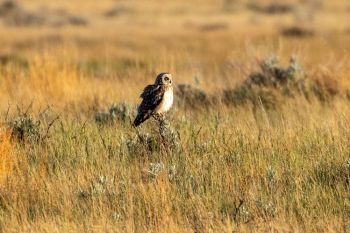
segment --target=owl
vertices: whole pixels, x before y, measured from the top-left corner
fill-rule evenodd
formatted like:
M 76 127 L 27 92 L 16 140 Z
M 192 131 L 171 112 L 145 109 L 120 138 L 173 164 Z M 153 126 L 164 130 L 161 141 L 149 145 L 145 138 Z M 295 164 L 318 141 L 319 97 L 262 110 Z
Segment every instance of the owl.
M 173 95 L 172 78 L 172 74 L 164 72 L 157 75 L 156 79 L 154 84 L 146 86 L 140 96 L 142 98 L 142 102 L 138 108 L 138 113 L 134 121 L 133 125 L 138 126 L 152 116 L 156 117 L 157 116 L 161 116 L 168 111 L 171 107 L 173 103 Z

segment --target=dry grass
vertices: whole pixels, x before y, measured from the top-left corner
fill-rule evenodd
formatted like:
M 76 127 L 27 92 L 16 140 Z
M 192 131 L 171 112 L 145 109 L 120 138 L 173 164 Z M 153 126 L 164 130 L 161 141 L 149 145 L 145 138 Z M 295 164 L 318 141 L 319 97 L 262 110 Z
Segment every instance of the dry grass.
M 293 6 L 287 13 L 269 13 L 270 1 L 261 1 L 256 7 L 245 1 L 204 1 L 183 2 L 161 1 L 146 2 L 90 1 L 54 1 L 49 10 L 61 8 L 72 15 L 78 7 L 89 23 L 85 26 L 47 26 L 19 27 L 0 25 L 0 113 L 2 127 L 0 131 L 0 232 L 291 232 L 348 232 L 350 223 L 350 161 L 349 60 L 349 34 L 344 32 L 347 28 L 348 3 L 344 1 L 324 2 L 322 7 L 310 4 L 296 5 L 296 1 L 285 1 Z M 188 96 L 181 96 L 168 116 L 180 144 L 176 149 L 163 142 L 156 123 L 152 119 L 137 131 L 129 123 L 134 111 L 122 109 L 109 114 L 122 114 L 105 123 L 95 122 L 96 113 L 107 110 L 112 106 L 127 106 L 133 108 L 138 102 L 139 93 L 161 70 L 173 73 L 176 84 L 185 83 L 192 85 L 195 89 L 186 88 Z M 289 97 L 275 85 L 263 86 L 255 101 L 235 106 L 224 102 L 224 90 L 237 88 L 252 74 L 262 71 L 258 64 L 273 53 L 280 57 L 282 67 L 287 67 L 290 55 L 296 55 L 307 78 L 308 93 Z M 17 119 L 37 124 L 38 140 L 18 139 L 10 131 Z M 284 37 L 280 32 L 295 25 L 312 29 L 313 34 L 306 37 Z M 40 6 L 47 5 L 46 0 L 21 1 L 21 6 L 28 12 L 40 12 Z M 262 100 L 266 97 L 277 104 L 272 109 Z M 201 102 L 191 98 L 197 94 L 206 100 Z M 106 17 L 111 8 L 114 13 Z
M 12 175 L 12 172 L 14 168 L 15 159 L 14 158 L 14 147 L 10 141 L 11 132 L 1 127 L 0 132 L 0 155 L 1 157 L 0 162 L 1 160 L 0 167 L 0 187 L 4 187 L 6 180 L 7 177 Z

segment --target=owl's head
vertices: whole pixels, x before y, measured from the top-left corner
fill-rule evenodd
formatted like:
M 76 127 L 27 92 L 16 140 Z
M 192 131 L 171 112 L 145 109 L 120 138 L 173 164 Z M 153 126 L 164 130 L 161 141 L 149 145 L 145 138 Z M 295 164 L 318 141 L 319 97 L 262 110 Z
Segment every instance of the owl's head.
M 159 74 L 158 74 L 156 78 L 155 84 L 158 85 L 162 85 L 171 86 L 172 84 L 172 75 L 169 73 L 164 72 Z

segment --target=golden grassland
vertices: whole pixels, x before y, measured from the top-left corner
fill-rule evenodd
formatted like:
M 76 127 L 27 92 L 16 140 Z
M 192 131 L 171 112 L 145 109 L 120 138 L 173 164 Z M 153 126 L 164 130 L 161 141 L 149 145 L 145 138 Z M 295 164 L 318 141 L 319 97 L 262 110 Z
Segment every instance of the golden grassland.
M 0 24 L 0 120 L 0 232 L 350 232 L 350 134 L 349 83 L 350 25 L 346 20 L 350 13 L 348 1 L 324 1 L 320 8 L 306 2 L 286 1 L 299 7 L 295 13 L 269 14 L 254 11 L 248 7 L 249 1 L 236 1 L 232 10 L 227 5 L 232 1 L 98 1 L 54 1 L 50 4 L 43 0 L 19 1 L 23 8 L 33 12 L 45 6 L 50 10 L 59 8 L 86 18 L 87 26 L 24 26 L 17 27 Z M 167 70 L 173 74 L 175 84 L 188 83 L 217 98 L 215 104 L 196 103 L 197 108 L 179 105 L 177 101 L 168 116 L 171 126 L 178 133 L 181 150 L 171 150 L 162 142 L 154 119 L 147 122 L 138 131 L 132 127 L 129 120 L 133 115 L 102 125 L 94 121 L 96 112 L 108 109 L 112 104 L 125 103 L 135 110 L 142 88 L 153 81 L 156 73 Z M 258 62 L 272 54 L 279 55 L 283 66 L 287 66 L 290 57 L 295 54 L 310 83 L 317 83 L 331 94 L 321 99 L 314 93 L 287 98 L 282 96 L 276 107 L 270 108 L 262 102 L 237 105 L 226 104 L 222 94 L 224 89 L 238 87 L 250 74 L 259 70 Z M 281 30 L 295 25 L 311 30 L 313 35 L 291 37 L 281 35 Z M 134 151 L 130 146 L 141 133 L 147 133 L 157 139 L 150 145 L 139 145 Z M 108 19 L 103 14 L 116 7 L 121 14 Z M 22 128 L 30 132 L 19 137 Z

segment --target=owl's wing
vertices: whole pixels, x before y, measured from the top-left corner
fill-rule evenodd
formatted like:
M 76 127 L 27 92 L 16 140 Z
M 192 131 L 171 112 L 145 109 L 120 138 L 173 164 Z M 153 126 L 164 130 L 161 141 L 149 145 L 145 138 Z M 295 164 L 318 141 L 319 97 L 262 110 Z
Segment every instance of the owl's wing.
M 150 85 L 146 86 L 143 92 L 140 96 L 143 99 L 141 104 L 139 108 L 146 110 L 151 110 L 153 111 L 158 105 L 161 101 L 163 97 L 164 93 L 164 88 L 161 88 L 161 86 L 155 85 Z
M 157 86 L 155 85 L 147 85 L 144 89 L 140 96 L 143 99 L 148 97 L 149 96 L 156 90 Z
M 155 109 L 161 102 L 164 95 L 165 89 L 160 86 L 156 85 L 150 85 L 146 86 L 143 92 L 140 96 L 143 99 L 138 109 L 138 114 L 134 122 L 134 125 L 137 126 L 149 118 L 152 114 Z

